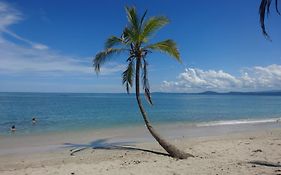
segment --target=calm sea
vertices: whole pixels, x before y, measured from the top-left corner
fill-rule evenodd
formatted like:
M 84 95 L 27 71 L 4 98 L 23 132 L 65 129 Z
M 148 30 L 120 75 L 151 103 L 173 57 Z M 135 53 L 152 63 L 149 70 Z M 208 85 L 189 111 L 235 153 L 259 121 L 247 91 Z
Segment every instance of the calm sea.
M 132 126 L 142 124 L 142 119 L 138 109 L 134 94 L 102 94 L 68 93 L 0 93 L 0 135 L 6 135 L 10 133 L 9 128 L 15 124 L 18 133 L 24 134 L 68 131 L 72 131 L 84 129 L 93 129 Z M 281 96 L 266 96 L 244 95 L 200 95 L 178 94 L 153 94 L 154 105 L 150 106 L 144 102 L 150 118 L 153 123 L 171 123 L 175 122 L 196 123 L 202 123 L 219 121 L 230 122 L 228 121 L 265 120 L 281 117 Z M 36 125 L 32 125 L 31 119 L 35 115 L 38 121 Z

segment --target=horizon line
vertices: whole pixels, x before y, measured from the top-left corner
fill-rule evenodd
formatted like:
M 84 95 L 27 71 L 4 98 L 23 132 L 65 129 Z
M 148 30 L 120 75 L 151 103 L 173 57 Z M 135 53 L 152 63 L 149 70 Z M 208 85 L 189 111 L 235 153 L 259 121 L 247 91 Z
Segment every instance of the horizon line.
M 272 93 L 281 92 L 281 89 L 274 89 L 276 90 L 272 90 L 254 91 L 228 91 L 224 92 L 212 91 L 192 92 L 165 92 L 157 91 L 151 92 L 151 94 L 155 93 L 159 93 L 176 94 L 195 94 L 214 93 L 219 94 L 236 93 Z M 135 92 L 129 92 L 131 93 L 123 92 L 70 92 L 52 91 L 32 91 L 0 91 L 0 93 L 72 93 L 91 94 L 129 94 L 135 94 Z M 143 94 L 142 92 L 141 94 Z

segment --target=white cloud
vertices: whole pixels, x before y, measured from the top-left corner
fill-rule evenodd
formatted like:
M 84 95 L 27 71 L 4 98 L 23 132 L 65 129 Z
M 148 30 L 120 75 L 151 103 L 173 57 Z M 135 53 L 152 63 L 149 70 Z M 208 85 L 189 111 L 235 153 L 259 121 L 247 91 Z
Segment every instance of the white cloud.
M 9 26 L 16 23 L 22 19 L 21 14 L 20 12 L 13 8 L 9 5 L 3 2 L 0 2 L 0 30 L 6 29 Z
M 31 46 L 32 48 L 40 50 L 44 50 L 48 49 L 48 46 L 47 46 L 43 44 L 33 42 L 14 33 L 8 30 L 4 29 L 3 28 L 3 32 L 11 36 L 16 39 L 25 43 Z
M 40 44 L 36 43 L 32 45 L 33 48 L 41 50 L 45 50 L 48 49 L 48 46 L 47 46 L 43 44 Z
M 8 27 L 12 25 L 17 23 L 22 20 L 22 15 L 19 11 L 14 8 L 9 4 L 2 2 L 0 2 L 0 38 L 3 33 L 4 33 L 9 35 L 16 39 L 26 43 L 27 44 L 31 45 L 33 48 L 41 50 L 48 49 L 48 48 L 46 45 L 38 43 L 33 42 L 16 34 L 8 29 Z M 2 43 L 3 41 L 3 36 L 1 39 Z
M 94 74 L 94 70 L 91 64 L 92 60 L 90 57 L 81 59 L 82 58 L 77 58 L 57 53 L 50 50 L 40 50 L 32 48 L 28 48 L 22 47 L 12 43 L 5 41 L 4 43 L 0 43 L 0 73 L 45 73 L 55 73 L 68 74 L 72 73 L 85 74 Z M 117 64 L 111 63 L 101 69 L 101 75 L 105 75 L 114 73 L 120 71 L 124 69 L 124 65 Z
M 79 58 L 55 52 L 47 46 L 43 44 L 35 42 L 20 36 L 10 30 L 9 31 L 9 26 L 16 24 L 23 19 L 22 14 L 8 3 L 0 2 L 0 73 L 4 74 L 19 73 L 36 73 L 35 75 L 39 73 L 50 73 L 71 74 L 69 73 L 87 74 L 94 73 L 94 68 L 93 70 L 91 63 L 93 58 Z M 119 64 L 109 64 L 108 66 L 101 69 L 101 75 L 110 74 L 123 70 L 124 66 Z M 25 43 L 25 46 L 11 42 L 4 37 L 4 34 L 8 35 L 21 42 Z
M 274 64 L 265 67 L 257 66 L 252 68 L 248 68 L 241 71 L 241 75 L 237 77 L 234 76 L 221 70 L 218 71 L 214 70 L 209 70 L 205 71 L 197 68 L 188 68 L 182 73 L 178 76 L 176 81 L 163 81 L 161 88 L 162 91 L 173 92 L 191 92 L 214 91 L 224 92 L 227 91 L 251 91 L 281 89 L 281 65 Z

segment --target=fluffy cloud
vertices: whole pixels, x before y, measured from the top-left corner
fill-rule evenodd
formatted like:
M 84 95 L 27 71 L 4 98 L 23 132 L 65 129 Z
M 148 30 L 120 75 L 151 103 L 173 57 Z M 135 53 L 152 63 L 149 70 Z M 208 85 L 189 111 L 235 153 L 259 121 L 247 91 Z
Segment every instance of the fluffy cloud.
M 23 73 L 48 73 L 63 74 L 77 73 L 80 74 L 87 74 L 94 73 L 94 71 L 91 64 L 92 58 L 79 58 L 55 52 L 47 46 L 43 44 L 31 41 L 9 30 L 9 26 L 14 25 L 20 22 L 23 18 L 21 13 L 9 4 L 4 2 L 0 2 L 0 74 Z M 124 69 L 124 65 L 116 64 L 110 64 L 102 69 L 101 70 L 101 74 L 109 74 L 120 71 Z M 3 36 L 8 35 L 16 40 L 21 41 L 24 45 L 17 44 L 8 40 Z
M 225 72 L 222 70 L 217 71 L 215 70 L 209 70 L 205 71 L 197 68 L 188 68 L 182 73 L 178 76 L 176 81 L 163 81 L 161 88 L 162 91 L 173 92 L 191 92 L 214 91 L 224 92 L 229 91 L 251 91 L 266 90 L 281 89 L 281 65 L 272 64 L 266 67 L 262 67 L 258 66 L 252 68 L 248 68 L 241 71 L 241 75 L 237 77 Z

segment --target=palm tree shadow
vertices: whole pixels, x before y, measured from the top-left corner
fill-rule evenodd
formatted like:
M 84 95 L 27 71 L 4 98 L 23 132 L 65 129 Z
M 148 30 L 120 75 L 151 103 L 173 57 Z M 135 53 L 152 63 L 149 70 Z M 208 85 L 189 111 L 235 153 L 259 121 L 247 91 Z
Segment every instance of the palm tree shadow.
M 98 139 L 86 144 L 82 144 L 68 143 L 64 143 L 64 148 L 70 148 L 70 155 L 73 156 L 74 156 L 75 153 L 82 151 L 89 148 L 103 150 L 124 150 L 137 151 L 141 151 L 150 153 L 158 155 L 167 156 L 171 157 L 170 156 L 169 154 L 161 152 L 136 147 L 133 145 L 132 144 L 136 142 L 109 142 L 110 139 Z

